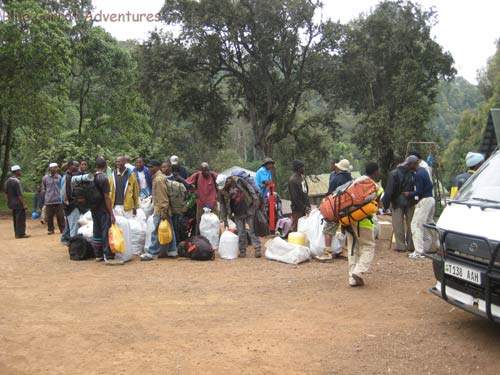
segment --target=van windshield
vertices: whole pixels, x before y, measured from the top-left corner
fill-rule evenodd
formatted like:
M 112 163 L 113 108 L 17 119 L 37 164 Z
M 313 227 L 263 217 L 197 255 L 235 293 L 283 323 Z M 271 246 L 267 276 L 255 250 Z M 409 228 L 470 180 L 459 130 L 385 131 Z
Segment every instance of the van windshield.
M 466 201 L 473 200 L 488 203 L 500 203 L 500 151 L 497 151 L 496 154 L 487 160 L 477 173 L 470 177 L 469 179 L 459 192 L 455 199 L 459 201 Z

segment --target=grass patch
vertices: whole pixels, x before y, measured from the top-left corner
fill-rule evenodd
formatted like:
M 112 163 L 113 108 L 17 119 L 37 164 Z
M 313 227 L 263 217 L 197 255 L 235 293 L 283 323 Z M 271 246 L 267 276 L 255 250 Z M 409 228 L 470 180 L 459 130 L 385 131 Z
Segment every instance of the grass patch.
M 25 192 L 23 195 L 26 202 L 28 206 L 28 210 L 27 214 L 31 215 L 32 210 L 33 206 L 33 201 L 34 193 L 32 192 Z M 10 211 L 7 206 L 6 195 L 2 192 L 0 195 L 0 213 L 5 214 L 10 213 Z

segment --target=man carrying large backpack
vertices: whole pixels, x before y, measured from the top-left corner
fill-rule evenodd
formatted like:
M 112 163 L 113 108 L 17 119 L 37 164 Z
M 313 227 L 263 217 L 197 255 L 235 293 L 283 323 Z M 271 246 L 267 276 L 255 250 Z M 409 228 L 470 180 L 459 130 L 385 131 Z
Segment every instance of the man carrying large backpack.
M 247 233 L 255 250 L 255 258 L 261 257 L 261 244 L 260 240 L 255 233 L 255 216 L 260 202 L 258 193 L 247 181 L 242 178 L 235 176 L 228 177 L 224 176 L 218 177 L 219 199 L 221 210 L 221 214 L 220 218 L 225 227 L 228 228 L 228 219 L 233 217 L 238 231 L 239 243 L 239 257 L 246 257 L 247 239 Z
M 327 195 L 333 194 L 337 188 L 353 180 L 350 172 L 352 169 L 351 163 L 347 159 L 343 159 L 334 164 L 335 173 L 330 174 L 329 186 Z M 323 232 L 325 239 L 325 247 L 322 255 L 317 256 L 316 259 L 323 262 L 332 261 L 334 258 L 341 257 L 340 253 L 333 254 L 331 249 L 333 238 L 338 230 L 338 223 L 327 221 L 326 222 L 323 228 Z
M 407 197 L 402 193 L 413 191 L 415 187 L 412 169 L 412 165 L 418 165 L 419 159 L 415 155 L 411 155 L 403 162 L 397 168 L 390 172 L 382 199 L 383 204 L 386 211 L 390 206 L 392 210 L 392 224 L 396 242 L 394 250 L 399 252 L 414 251 L 411 229 L 411 224 L 415 207 L 415 201 Z
M 353 223 L 346 228 L 349 272 L 349 285 L 353 287 L 364 285 L 363 274 L 368 271 L 372 262 L 374 257 L 375 246 L 374 229 L 375 227 L 371 215 L 361 220 Z M 366 165 L 365 170 L 365 176 L 376 182 L 380 179 L 379 166 L 375 163 L 371 162 Z M 377 193 L 377 199 L 382 195 L 383 189 L 379 186 Z

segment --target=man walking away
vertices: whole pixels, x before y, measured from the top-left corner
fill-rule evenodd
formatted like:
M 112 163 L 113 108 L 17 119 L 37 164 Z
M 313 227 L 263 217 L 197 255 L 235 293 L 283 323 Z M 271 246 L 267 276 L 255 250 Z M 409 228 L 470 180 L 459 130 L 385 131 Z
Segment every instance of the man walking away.
M 65 232 L 69 238 L 62 238 L 61 236 L 61 240 L 64 244 L 68 244 L 68 239 L 76 236 L 78 231 L 78 221 L 80 214 L 80 212 L 76 205 L 75 199 L 72 195 L 72 186 L 71 181 L 72 177 L 78 174 L 79 165 L 78 161 L 70 161 L 68 164 L 67 170 L 64 176 L 61 181 L 61 199 L 63 203 L 64 208 L 64 212 L 66 219 L 66 228 Z
M 254 228 L 256 210 L 258 209 L 260 200 L 258 194 L 250 184 L 242 178 L 235 176 L 228 177 L 224 176 L 219 179 L 221 215 L 221 221 L 227 229 L 228 225 L 228 219 L 232 217 L 236 224 L 239 240 L 239 257 L 246 257 L 247 239 L 249 236 L 255 251 L 255 258 L 261 258 L 261 241 L 255 233 L 255 226 Z
M 368 271 L 373 260 L 375 251 L 374 225 L 372 217 L 368 217 L 358 222 L 353 224 L 347 228 L 347 244 L 348 254 L 349 276 L 349 285 L 353 287 L 364 285 L 363 274 Z M 378 164 L 372 162 L 367 164 L 365 168 L 365 175 L 370 178 L 376 183 L 380 177 Z M 383 190 L 380 186 L 377 192 L 377 197 L 382 196 Z
M 196 226 L 197 233 L 199 233 L 199 226 L 202 214 L 204 213 L 203 208 L 208 207 L 215 213 L 217 213 L 217 189 L 216 182 L 217 174 L 211 171 L 208 163 L 204 162 L 200 165 L 200 170 L 196 172 L 187 179 L 187 183 L 194 187 L 197 196 L 196 219 L 197 228 Z
M 304 177 L 305 171 L 305 163 L 299 160 L 295 160 L 292 164 L 293 173 L 288 182 L 288 188 L 291 201 L 292 215 L 292 231 L 297 231 L 298 220 L 309 213 L 311 209 L 308 193 L 309 192 L 307 183 Z
M 395 169 L 389 173 L 384 195 L 381 199 L 385 210 L 392 209 L 392 224 L 396 243 L 394 250 L 399 252 L 412 251 L 414 250 L 411 231 L 411 224 L 415 207 L 415 201 L 402 193 L 407 192 L 414 191 L 414 179 L 412 169 L 418 167 L 418 156 L 410 155 Z
M 132 170 L 126 167 L 125 157 L 121 156 L 116 159 L 115 168 L 112 175 L 109 179 L 110 185 L 110 197 L 113 208 L 116 215 L 121 215 L 129 217 L 133 215 L 135 216 L 139 207 L 139 186 L 135 175 Z
M 146 198 L 150 196 L 152 191 L 152 178 L 149 170 L 147 166 L 145 166 L 144 159 L 140 156 L 135 163 L 134 173 L 138 182 L 140 191 L 140 198 L 142 199 Z
M 61 177 L 58 172 L 58 167 L 57 163 L 49 163 L 49 173 L 42 178 L 42 194 L 44 194 L 44 201 L 46 209 L 46 217 L 49 235 L 54 234 L 54 216 L 56 217 L 59 230 L 62 235 L 64 228 L 64 212 L 61 197 L 61 193 L 60 189 L 61 183 Z
M 330 175 L 329 187 L 327 195 L 333 194 L 337 188 L 353 180 L 350 171 L 352 170 L 352 166 L 347 159 L 344 159 L 334 164 L 335 171 Z M 334 222 L 326 222 L 323 228 L 323 232 L 325 239 L 325 248 L 322 255 L 316 257 L 317 260 L 322 261 L 331 261 L 335 257 L 340 257 L 340 253 L 336 254 L 332 254 L 331 248 L 332 242 L 338 228 L 338 224 Z
M 160 170 L 161 164 L 158 160 L 151 160 L 149 166 L 153 180 L 153 186 L 152 193 L 154 210 L 153 213 L 153 217 L 154 229 L 151 236 L 151 244 L 147 252 L 141 255 L 141 261 L 149 261 L 157 259 L 161 253 L 170 258 L 175 258 L 177 255 L 175 231 L 172 230 L 173 237 L 171 243 L 167 245 L 160 245 L 159 241 L 158 232 L 159 225 L 162 220 L 168 220 L 172 227 L 171 212 L 171 208 L 167 190 L 166 177 Z
M 432 223 L 435 210 L 435 200 L 433 196 L 433 184 L 426 169 L 421 167 L 416 164 L 411 164 L 411 169 L 416 172 L 414 177 L 415 185 L 415 190 L 404 192 L 404 194 L 408 199 L 417 201 L 414 212 L 411 224 L 412 235 L 415 251 L 408 256 L 412 259 L 417 259 L 424 258 L 424 254 L 426 250 L 424 239 L 432 238 L 429 229 L 425 228 L 424 224 Z
M 11 176 L 6 180 L 5 187 L 5 191 L 8 208 L 12 210 L 13 226 L 16 239 L 28 238 L 30 236 L 26 234 L 26 212 L 27 206 L 23 196 L 23 191 L 20 180 L 21 174 L 21 169 L 19 165 L 15 165 L 11 167 Z
M 453 180 L 452 186 L 450 192 L 450 198 L 454 198 L 460 189 L 465 183 L 481 166 L 485 160 L 483 154 L 473 152 L 469 152 L 466 156 L 466 164 L 468 171 L 464 173 L 457 175 Z
M 94 185 L 98 192 L 99 196 L 99 201 L 91 208 L 91 212 L 93 223 L 93 240 L 96 252 L 96 261 L 105 261 L 106 264 L 122 264 L 122 262 L 116 261 L 109 247 L 108 235 L 111 224 L 115 223 L 115 217 L 113 213 L 110 195 L 110 189 L 109 180 L 106 174 L 107 166 L 106 160 L 102 157 L 98 157 L 96 160 L 96 172 L 94 178 Z

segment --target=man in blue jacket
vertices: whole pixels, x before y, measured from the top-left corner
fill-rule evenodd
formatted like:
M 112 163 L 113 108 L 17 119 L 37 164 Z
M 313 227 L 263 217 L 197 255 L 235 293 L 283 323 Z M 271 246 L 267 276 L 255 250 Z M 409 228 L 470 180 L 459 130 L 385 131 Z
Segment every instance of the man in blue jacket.
M 412 259 L 417 259 L 424 258 L 425 248 L 423 239 L 432 237 L 429 232 L 423 225 L 433 222 L 433 218 L 435 210 L 435 200 L 433 196 L 433 185 L 429 175 L 426 169 L 421 167 L 416 164 L 411 164 L 414 173 L 415 190 L 413 191 L 403 193 L 409 200 L 413 200 L 417 201 L 411 224 L 412 237 L 415 251 L 408 256 Z

